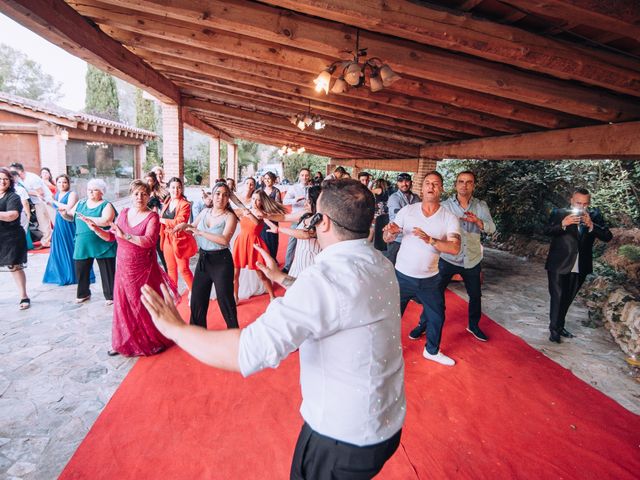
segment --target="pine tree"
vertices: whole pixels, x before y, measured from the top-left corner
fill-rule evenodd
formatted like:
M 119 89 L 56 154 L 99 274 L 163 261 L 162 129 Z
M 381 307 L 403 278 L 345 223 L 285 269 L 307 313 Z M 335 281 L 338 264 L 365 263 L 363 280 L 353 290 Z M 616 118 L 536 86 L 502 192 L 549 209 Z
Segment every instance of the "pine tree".
M 143 97 L 143 93 L 141 89 L 136 89 L 135 99 L 136 117 L 136 127 L 151 131 L 156 133 L 158 124 L 156 113 L 156 107 L 153 100 L 148 100 Z M 161 164 L 159 142 L 157 139 L 147 141 L 147 156 L 145 165 L 143 166 L 147 171 L 154 166 Z
M 119 102 L 116 83 L 114 78 L 110 75 L 88 64 L 86 76 L 86 89 L 85 112 L 89 114 L 116 121 L 119 121 Z

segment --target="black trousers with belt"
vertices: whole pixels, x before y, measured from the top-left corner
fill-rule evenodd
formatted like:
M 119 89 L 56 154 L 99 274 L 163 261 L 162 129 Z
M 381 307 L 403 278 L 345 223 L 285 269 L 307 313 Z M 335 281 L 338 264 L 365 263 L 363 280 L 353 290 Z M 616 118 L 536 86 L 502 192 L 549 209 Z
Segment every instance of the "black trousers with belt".
M 401 430 L 388 439 L 377 444 L 365 446 L 358 446 L 337 440 L 317 433 L 305 422 L 302 428 L 296 444 L 290 475 L 290 480 L 369 480 L 379 473 L 385 463 L 394 453 L 400 444 Z
M 233 289 L 234 273 L 234 267 L 231 253 L 228 248 L 220 250 L 208 251 L 201 250 L 194 276 L 190 305 L 191 311 L 190 324 L 207 328 L 207 315 L 212 285 L 215 286 L 217 300 L 223 317 L 228 328 L 238 328 L 237 312 Z
M 114 282 L 116 263 L 115 256 L 108 258 L 104 258 L 96 259 L 100 270 L 103 293 L 106 300 L 113 300 Z M 84 298 L 91 295 L 90 286 L 90 275 L 93 264 L 94 258 L 86 258 L 88 259 L 74 260 L 75 269 L 78 282 L 77 291 L 77 298 Z
M 550 323 L 549 328 L 551 333 L 559 335 L 565 327 L 565 318 L 569 308 L 586 277 L 586 274 L 576 273 L 572 273 L 563 274 L 556 272 L 548 271 L 548 285 L 550 297 Z

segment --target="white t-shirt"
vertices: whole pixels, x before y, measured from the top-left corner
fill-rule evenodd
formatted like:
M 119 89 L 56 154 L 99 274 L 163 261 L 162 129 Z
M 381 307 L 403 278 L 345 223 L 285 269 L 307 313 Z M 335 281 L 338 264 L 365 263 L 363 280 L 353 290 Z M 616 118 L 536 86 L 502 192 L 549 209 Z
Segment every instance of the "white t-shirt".
M 457 217 L 445 208 L 441 206 L 437 212 L 428 218 L 423 214 L 421 202 L 401 208 L 394 221 L 402 230 L 403 237 L 396 261 L 396 269 L 403 274 L 415 278 L 428 278 L 434 276 L 438 273 L 438 264 L 440 252 L 413 233 L 413 228 L 418 227 L 433 238 L 443 240 L 452 234 L 461 235 L 460 223 Z
M 25 172 L 25 177 L 22 181 L 23 184 L 28 191 L 35 191 L 42 188 L 42 194 L 45 199 L 51 199 L 52 196 L 50 191 L 44 182 L 39 176 L 34 173 L 30 172 Z M 36 205 L 42 202 L 39 197 L 30 195 L 32 202 Z
M 20 223 L 23 228 L 26 232 L 29 222 L 29 217 L 30 213 L 24 207 L 24 201 L 29 199 L 29 196 L 26 190 L 22 185 L 16 184 L 14 189 L 16 194 L 18 194 L 20 198 L 23 203 L 23 208 L 21 212 Z

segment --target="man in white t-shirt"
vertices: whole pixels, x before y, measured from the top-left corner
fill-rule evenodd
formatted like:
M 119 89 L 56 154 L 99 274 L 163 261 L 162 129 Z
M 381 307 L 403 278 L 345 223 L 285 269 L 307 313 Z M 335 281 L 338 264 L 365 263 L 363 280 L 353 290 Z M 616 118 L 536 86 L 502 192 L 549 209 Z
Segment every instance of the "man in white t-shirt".
M 443 178 L 437 171 L 431 171 L 425 176 L 422 186 L 422 202 L 402 207 L 391 224 L 386 225 L 383 237 L 386 243 L 393 242 L 399 234 L 404 235 L 395 265 L 400 290 L 401 302 L 401 311 L 403 315 L 410 298 L 417 297 L 423 305 L 423 309 L 418 326 L 410 333 L 410 339 L 417 339 L 426 332 L 427 340 L 423 354 L 424 358 L 449 366 L 454 366 L 456 361 L 440 352 L 440 342 L 445 313 L 444 292 L 441 288 L 438 264 L 441 253 L 458 254 L 460 250 L 461 240 L 460 224 L 458 218 L 440 205 L 440 196 L 443 190 Z

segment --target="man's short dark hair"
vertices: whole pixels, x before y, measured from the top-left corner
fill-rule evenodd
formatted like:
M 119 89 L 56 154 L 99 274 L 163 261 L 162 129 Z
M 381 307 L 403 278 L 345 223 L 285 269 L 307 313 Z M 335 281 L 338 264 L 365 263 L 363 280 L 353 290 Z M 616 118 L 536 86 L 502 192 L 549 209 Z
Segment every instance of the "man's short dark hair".
M 441 182 L 441 185 L 444 185 L 443 176 L 438 172 L 434 170 L 433 170 L 426 173 L 423 179 L 423 183 L 424 183 L 424 179 L 429 176 L 432 175 L 438 176 Z
M 397 176 L 396 180 L 397 182 L 404 181 L 412 181 L 412 178 L 410 174 L 406 173 L 401 173 Z
M 363 171 L 358 174 L 358 178 L 363 177 L 371 178 L 371 174 L 365 171 Z
M 577 188 L 576 190 L 575 188 L 574 194 L 577 193 L 583 195 L 585 195 L 590 196 L 590 192 L 587 189 L 583 188 Z
M 14 162 L 9 165 L 10 169 L 14 169 L 20 171 L 20 172 L 24 172 L 24 167 L 21 163 L 15 162 Z
M 344 240 L 367 238 L 374 215 L 375 209 L 375 200 L 373 194 L 362 184 L 356 180 L 350 179 L 328 180 L 323 184 L 321 196 L 322 203 L 321 212 L 334 220 L 333 225 L 339 237 Z
M 299 174 L 303 171 L 307 171 L 311 176 L 311 172 L 309 168 L 305 167 L 304 167 L 300 169 L 298 173 Z
M 334 169 L 334 173 L 338 173 L 345 174 L 347 173 L 344 167 L 340 166 L 339 166 Z
M 476 176 L 474 172 L 469 170 L 465 170 L 460 172 L 456 175 L 456 182 L 461 175 L 465 174 L 470 175 L 473 177 L 474 183 L 477 181 Z

